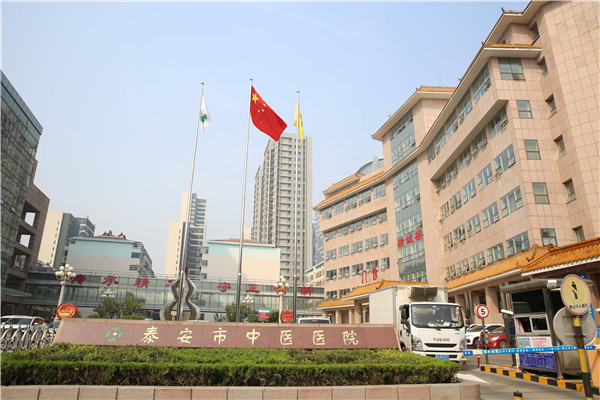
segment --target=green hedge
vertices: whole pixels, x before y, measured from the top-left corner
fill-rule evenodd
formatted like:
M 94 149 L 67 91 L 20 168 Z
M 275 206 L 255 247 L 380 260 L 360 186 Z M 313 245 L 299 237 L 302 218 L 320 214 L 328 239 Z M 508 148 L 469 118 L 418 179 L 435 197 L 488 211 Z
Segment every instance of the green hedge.
M 11 353 L 2 357 L 2 385 L 53 385 L 57 384 L 110 385 L 165 385 L 206 386 L 210 385 L 233 386 L 298 386 L 386 384 L 451 383 L 460 366 L 454 363 L 391 350 L 341 350 L 219 349 L 183 349 L 159 347 L 115 346 L 81 346 L 61 344 L 49 348 Z

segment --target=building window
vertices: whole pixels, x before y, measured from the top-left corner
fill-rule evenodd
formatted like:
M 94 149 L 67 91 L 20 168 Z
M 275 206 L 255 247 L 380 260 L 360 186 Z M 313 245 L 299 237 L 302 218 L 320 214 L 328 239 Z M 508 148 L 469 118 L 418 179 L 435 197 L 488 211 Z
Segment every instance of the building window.
M 572 180 L 573 179 L 569 179 L 569 180 L 563 183 L 566 189 L 567 193 L 567 203 L 571 203 L 570 202 L 575 200 L 576 198 L 574 187 Z
M 524 119 L 530 119 L 532 118 L 532 114 L 529 100 L 517 100 L 517 106 L 518 110 L 519 118 Z
M 132 252 L 131 254 L 131 258 L 140 258 L 141 254 L 142 253 L 136 252 Z
M 379 214 L 378 215 L 378 221 L 379 223 L 383 223 L 383 222 L 387 221 L 387 213 L 388 212 L 384 211 Z
M 512 166 L 515 162 L 514 152 L 512 144 L 506 148 L 499 156 L 495 158 L 494 162 L 495 174 L 497 177 L 501 173 L 505 171 Z
M 480 218 L 478 214 L 473 217 L 467 221 L 466 226 L 466 232 L 468 237 L 470 237 L 480 232 L 481 231 Z
M 549 109 L 549 115 L 550 117 L 554 115 L 555 114 L 557 110 L 556 109 L 555 101 L 553 95 L 552 95 L 547 99 L 546 100 L 546 104 L 548 105 Z
M 383 183 L 374 187 L 373 192 L 373 199 L 377 199 L 377 198 L 385 196 L 385 184 Z
M 507 256 L 510 256 L 519 252 L 529 249 L 529 243 L 527 231 L 522 233 L 511 238 L 507 240 Z
M 585 239 L 584 231 L 582 226 L 580 226 L 578 227 L 573 229 L 576 235 L 577 241 L 584 241 Z
M 138 269 L 138 265 L 129 265 L 129 270 L 132 271 L 137 271 Z
M 342 297 L 349 293 L 350 291 L 349 287 L 348 289 L 342 289 L 339 291 L 340 295 L 340 297 Z
M 492 169 L 490 164 L 489 164 L 477 175 L 478 185 L 478 190 L 480 191 L 493 181 L 493 176 Z
M 378 247 L 378 240 L 377 236 L 371 238 L 365 239 L 365 251 L 370 249 Z
M 364 219 L 364 224 L 365 228 L 376 225 L 377 221 L 377 216 L 375 215 L 372 216 Z
M 465 226 L 464 224 L 453 230 L 453 239 L 456 244 L 460 243 L 466 240 L 466 233 Z
M 359 264 L 352 265 L 352 276 L 356 276 L 361 274 L 363 270 L 363 264 L 361 263 Z
M 363 243 L 362 241 L 358 241 L 351 244 L 350 251 L 351 255 L 352 254 L 359 252 L 362 252 Z
M 340 257 L 344 256 L 348 256 L 349 254 L 349 247 L 350 246 L 346 245 L 338 248 L 338 254 Z
M 504 250 L 503 245 L 504 244 L 500 243 L 498 245 L 491 247 L 487 249 L 487 260 L 488 264 L 490 264 L 496 261 L 500 260 L 504 258 Z
M 378 268 L 378 260 L 375 260 L 371 261 L 367 261 L 366 264 L 366 268 L 367 272 L 371 272 L 375 269 L 373 268 Z
M 349 277 L 350 275 L 350 267 L 348 266 L 339 269 L 339 273 L 338 275 L 340 279 L 343 278 Z
M 548 72 L 547 65 L 545 59 L 546 58 L 542 58 L 538 64 L 541 70 L 543 75 L 546 75 Z
M 359 193 L 359 205 L 370 202 L 371 200 L 371 189 Z
M 334 259 L 336 258 L 337 249 L 331 249 L 331 250 L 327 250 L 326 253 L 325 260 Z
M 342 202 L 340 202 L 333 205 L 333 215 L 338 215 L 344 212 L 344 203 Z
M 321 212 L 321 219 L 324 220 L 330 219 L 332 216 L 332 211 L 331 207 L 329 207 L 325 209 Z
M 511 213 L 521 208 L 522 206 L 522 200 L 521 196 L 520 187 L 517 187 L 506 195 L 500 199 L 502 215 L 504 217 L 508 216 Z
M 454 244 L 453 241 L 452 237 L 452 233 L 446 234 L 443 238 L 444 251 L 447 251 L 452 248 Z
M 353 197 L 346 199 L 345 203 L 346 207 L 345 206 L 346 210 L 347 210 L 358 207 L 357 206 L 357 198 L 358 197 L 354 196 Z
M 556 144 L 559 151 L 559 158 L 565 155 L 566 154 L 566 150 L 564 142 L 562 135 L 560 136 L 554 140 Z
M 476 180 L 472 179 L 463 187 L 462 191 L 463 197 L 463 203 L 467 203 L 469 199 L 473 198 L 476 194 L 476 190 L 475 181 Z
M 382 246 L 387 245 L 389 241 L 388 240 L 388 234 L 386 233 L 381 235 L 380 236 L 380 246 Z
M 530 29 L 530 34 L 533 40 L 534 41 L 538 39 L 540 35 L 539 34 L 537 23 L 534 23 Z
M 328 291 L 326 294 L 326 299 L 337 299 L 337 291 Z
M 553 246 L 557 246 L 557 243 L 555 229 L 551 228 L 545 228 L 541 229 L 542 244 L 545 246 L 552 244 Z
M 325 280 L 327 281 L 332 280 L 336 280 L 337 278 L 337 271 L 335 268 L 334 270 L 330 270 L 326 272 L 326 276 Z
M 499 133 L 508 122 L 508 118 L 507 116 L 506 109 L 505 107 L 497 113 L 488 124 L 489 135 L 491 140 L 497 133 Z
M 470 261 L 471 265 L 471 269 L 475 269 L 485 265 L 485 259 L 484 252 L 482 251 L 478 253 L 472 256 L 471 255 Z
M 536 140 L 524 140 L 525 148 L 528 161 L 529 160 L 539 160 L 541 159 L 539 150 L 538 141 Z
M 472 108 L 472 103 L 470 95 L 470 92 L 467 92 L 460 102 L 458 106 L 458 115 L 459 123 L 462 123 L 465 117 L 471 112 Z
M 490 86 L 490 78 L 488 69 L 486 65 L 482 71 L 478 75 L 475 79 L 471 87 L 473 91 L 473 97 L 475 102 L 477 102 Z
M 492 204 L 482 211 L 482 217 L 483 227 L 485 228 L 495 223 L 499 220 L 498 208 L 496 202 L 492 203 Z
M 535 201 L 536 204 L 549 204 L 549 199 L 547 190 L 546 183 L 542 182 L 534 182 L 532 183 Z
M 516 58 L 499 58 L 499 66 L 502 80 L 525 80 L 521 63 L 520 59 Z
M 381 270 L 389 269 L 390 267 L 390 262 L 389 257 L 386 257 L 381 259 Z
M 462 206 L 461 195 L 460 197 L 460 192 L 457 192 L 455 195 L 450 198 L 450 210 L 451 214 L 453 213 Z

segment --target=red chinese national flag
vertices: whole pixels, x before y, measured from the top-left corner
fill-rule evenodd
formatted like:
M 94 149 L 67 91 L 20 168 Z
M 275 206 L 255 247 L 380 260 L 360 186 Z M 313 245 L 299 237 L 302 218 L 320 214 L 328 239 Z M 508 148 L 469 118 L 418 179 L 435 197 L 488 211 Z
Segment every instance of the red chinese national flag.
M 252 86 L 251 91 L 250 112 L 253 123 L 257 128 L 268 135 L 277 142 L 287 125 L 266 103 L 260 96 Z

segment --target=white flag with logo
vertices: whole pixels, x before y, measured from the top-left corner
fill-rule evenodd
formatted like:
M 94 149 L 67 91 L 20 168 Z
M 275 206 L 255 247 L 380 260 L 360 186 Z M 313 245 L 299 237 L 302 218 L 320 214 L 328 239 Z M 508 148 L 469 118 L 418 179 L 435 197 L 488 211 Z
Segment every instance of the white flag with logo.
M 206 103 L 204 96 L 205 95 L 202 95 L 200 107 L 200 121 L 202 124 L 204 129 L 207 125 L 208 125 L 211 119 L 207 108 Z

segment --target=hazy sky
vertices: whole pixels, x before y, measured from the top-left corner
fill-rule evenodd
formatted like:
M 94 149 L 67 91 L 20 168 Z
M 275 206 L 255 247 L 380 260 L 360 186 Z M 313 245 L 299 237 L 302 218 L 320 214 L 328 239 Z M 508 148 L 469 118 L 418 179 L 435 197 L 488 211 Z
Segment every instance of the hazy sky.
M 144 243 L 152 259 L 155 272 L 163 273 L 169 222 L 178 218 L 181 193 L 188 189 L 200 86 L 205 81 L 205 95 L 212 120 L 198 146 L 194 191 L 207 198 L 208 239 L 239 237 L 244 147 L 249 105 L 249 78 L 254 78 L 255 89 L 288 124 L 291 133 L 297 89 L 300 93 L 305 134 L 313 137 L 313 205 L 323 198 L 322 189 L 352 173 L 381 152 L 381 144 L 370 137 L 419 85 L 455 86 L 500 15 L 500 8 L 522 10 L 527 2 L 477 3 L 392 2 L 384 3 L 20 3 L 2 2 L 2 69 L 44 127 L 37 154 L 39 163 L 35 182 L 50 199 L 49 210 L 89 216 L 96 225 L 97 235 L 108 229 Z M 251 127 L 248 167 L 246 225 L 251 225 L 254 178 L 269 137 Z

